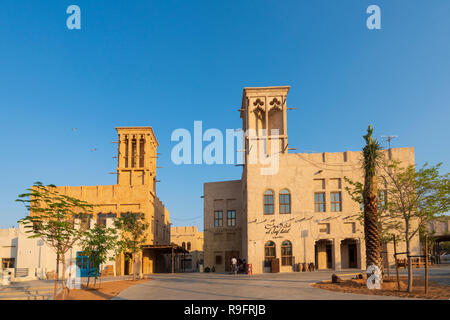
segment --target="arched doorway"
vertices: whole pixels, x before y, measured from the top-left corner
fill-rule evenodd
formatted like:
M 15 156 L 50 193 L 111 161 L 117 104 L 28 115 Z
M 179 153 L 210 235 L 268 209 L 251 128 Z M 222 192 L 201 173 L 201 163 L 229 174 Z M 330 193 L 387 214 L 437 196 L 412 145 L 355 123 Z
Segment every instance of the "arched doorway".
M 276 244 L 272 241 L 267 241 L 264 246 L 264 268 L 265 272 L 279 272 L 279 266 L 277 262 L 278 262 L 276 258 Z

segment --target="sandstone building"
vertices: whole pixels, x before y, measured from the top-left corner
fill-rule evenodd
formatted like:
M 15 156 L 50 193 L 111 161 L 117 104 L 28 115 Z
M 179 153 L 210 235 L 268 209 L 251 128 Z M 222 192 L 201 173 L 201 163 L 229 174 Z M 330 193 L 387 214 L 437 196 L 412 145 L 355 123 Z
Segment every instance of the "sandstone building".
M 179 227 L 171 227 L 171 242 L 189 251 L 189 253 L 180 255 L 178 256 L 179 260 L 179 265 L 177 266 L 177 270 L 188 272 L 198 271 L 200 270 L 199 266 L 203 263 L 203 245 L 204 243 L 203 232 L 199 232 L 197 226 L 181 226 Z
M 136 270 L 141 273 L 163 272 L 170 268 L 166 264 L 163 252 L 159 249 L 170 244 L 170 221 L 169 213 L 156 194 L 156 163 L 158 142 L 151 127 L 121 127 L 116 128 L 118 135 L 118 147 L 117 184 L 111 185 L 83 186 L 58 186 L 57 191 L 63 194 L 74 197 L 94 205 L 93 214 L 89 222 L 92 227 L 94 223 L 103 224 L 109 227 L 113 225 L 113 219 L 124 213 L 143 213 L 149 225 L 146 245 L 138 259 Z M 18 252 L 17 267 L 32 270 L 38 269 L 37 273 L 55 269 L 56 255 L 51 249 L 41 243 L 39 239 L 30 239 L 25 236 L 18 236 Z M 115 275 L 123 275 L 132 274 L 133 270 L 132 259 L 126 259 L 123 253 L 110 263 Z M 85 266 L 86 260 L 80 256 L 80 248 L 76 247 L 67 255 L 67 259 L 76 259 L 82 270 Z M 23 226 L 19 226 L 19 233 L 24 235 Z
M 361 152 L 315 153 L 289 153 L 287 129 L 287 107 L 286 100 L 290 86 L 272 87 L 244 88 L 240 115 L 243 123 L 242 131 L 247 132 L 244 141 L 244 164 L 241 180 L 204 183 L 204 205 L 205 267 L 214 267 L 217 272 L 229 271 L 231 257 L 244 259 L 252 265 L 253 273 L 293 271 L 297 263 L 314 263 L 318 269 L 365 268 L 365 249 L 363 227 L 357 219 L 361 208 L 349 196 L 345 190 L 344 176 L 358 181 L 362 180 Z M 414 148 L 396 148 L 386 151 L 388 156 L 409 164 L 414 164 Z M 274 174 L 263 174 L 262 169 L 267 169 L 267 164 L 251 161 L 261 153 L 267 157 L 278 156 L 278 164 Z M 418 254 L 419 240 L 417 236 L 412 242 L 412 252 Z M 393 249 L 390 245 L 384 249 L 390 252 L 391 262 Z M 275 135 L 270 129 L 278 129 Z

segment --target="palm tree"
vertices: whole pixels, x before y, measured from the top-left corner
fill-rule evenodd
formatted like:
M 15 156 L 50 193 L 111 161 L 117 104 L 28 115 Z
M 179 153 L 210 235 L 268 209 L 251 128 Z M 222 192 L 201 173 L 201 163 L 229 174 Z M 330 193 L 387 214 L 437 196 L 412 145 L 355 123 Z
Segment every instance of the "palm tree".
M 371 125 L 369 125 L 366 136 L 363 136 L 366 141 L 366 145 L 363 149 L 363 153 L 364 187 L 363 191 L 364 211 L 364 229 L 366 248 L 366 266 L 375 265 L 381 269 L 380 240 L 380 233 L 378 219 L 378 201 L 377 197 L 378 193 L 377 180 L 376 173 L 377 167 L 382 155 L 380 146 L 376 139 L 372 138 L 373 129 Z

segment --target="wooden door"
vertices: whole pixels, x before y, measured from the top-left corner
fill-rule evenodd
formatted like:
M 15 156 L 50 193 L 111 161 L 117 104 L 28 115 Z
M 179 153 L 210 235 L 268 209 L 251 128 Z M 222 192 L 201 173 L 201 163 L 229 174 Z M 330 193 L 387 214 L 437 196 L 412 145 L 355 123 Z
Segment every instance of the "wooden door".
M 271 260 L 271 272 L 274 273 L 279 273 L 280 265 L 279 258 L 275 258 Z
M 319 270 L 326 269 L 327 269 L 327 254 L 325 246 L 321 243 L 319 245 L 318 243 L 316 247 L 317 249 L 317 266 Z

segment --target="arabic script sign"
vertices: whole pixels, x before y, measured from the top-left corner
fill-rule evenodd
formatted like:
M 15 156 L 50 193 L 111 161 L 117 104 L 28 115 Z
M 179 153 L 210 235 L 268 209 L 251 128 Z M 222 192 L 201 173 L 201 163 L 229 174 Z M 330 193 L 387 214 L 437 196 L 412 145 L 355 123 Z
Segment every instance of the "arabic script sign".
M 289 232 L 291 228 L 291 223 L 286 222 L 282 223 L 284 222 L 276 224 L 274 223 L 265 224 L 266 234 L 273 234 L 278 236 L 280 234 L 285 233 L 289 233 Z

